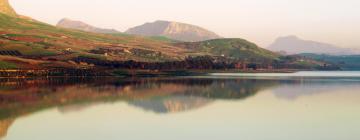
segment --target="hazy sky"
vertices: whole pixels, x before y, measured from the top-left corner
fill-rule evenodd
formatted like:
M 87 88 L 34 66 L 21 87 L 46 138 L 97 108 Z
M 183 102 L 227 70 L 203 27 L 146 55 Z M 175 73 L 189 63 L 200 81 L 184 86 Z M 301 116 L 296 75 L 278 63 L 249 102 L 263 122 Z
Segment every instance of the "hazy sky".
M 344 47 L 355 47 L 360 48 L 360 0 L 9 0 L 17 12 L 51 24 L 56 24 L 57 21 L 64 17 L 80 20 L 96 26 L 107 28 L 114 28 L 120 31 L 124 31 L 130 27 L 157 20 L 166 20 L 183 22 L 198 25 L 213 31 L 225 37 L 230 37 L 243 38 L 257 43 L 263 47 L 267 46 L 275 40 L 278 36 L 296 35 L 304 39 L 319 41 L 330 43 Z

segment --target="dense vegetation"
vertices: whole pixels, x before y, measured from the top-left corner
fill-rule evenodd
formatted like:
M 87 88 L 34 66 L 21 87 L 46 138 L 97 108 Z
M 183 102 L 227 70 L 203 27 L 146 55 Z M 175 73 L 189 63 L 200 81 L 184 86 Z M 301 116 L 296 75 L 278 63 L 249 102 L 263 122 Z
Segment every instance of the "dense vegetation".
M 16 69 L 17 68 L 16 64 L 11 63 L 2 61 L 0 61 L 0 69 Z
M 301 56 L 304 56 L 308 58 L 314 59 L 320 61 L 324 61 L 331 64 L 338 66 L 345 70 L 360 70 L 360 55 L 337 55 L 339 56 L 333 55 L 329 55 L 321 54 L 323 55 L 316 54 L 312 54 L 306 53 L 308 54 L 301 54 Z

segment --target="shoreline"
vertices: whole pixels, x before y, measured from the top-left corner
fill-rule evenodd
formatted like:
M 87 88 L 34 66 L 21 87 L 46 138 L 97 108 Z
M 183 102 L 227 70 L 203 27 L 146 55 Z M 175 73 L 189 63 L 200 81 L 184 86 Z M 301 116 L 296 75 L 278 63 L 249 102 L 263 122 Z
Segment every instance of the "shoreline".
M 39 69 L 38 70 L 34 69 L 27 69 L 29 70 L 21 69 L 8 69 L 6 70 L 0 70 L 0 78 L 21 78 L 44 77 L 54 78 L 59 77 L 79 77 L 77 78 L 86 77 L 152 77 L 175 76 L 199 76 L 206 75 L 210 73 L 292 73 L 297 72 L 302 70 L 285 69 L 281 70 L 267 70 L 263 69 L 255 70 L 237 70 L 233 69 L 229 70 L 160 70 L 143 70 L 121 69 L 110 70 L 106 69 L 47 69 L 43 70 Z

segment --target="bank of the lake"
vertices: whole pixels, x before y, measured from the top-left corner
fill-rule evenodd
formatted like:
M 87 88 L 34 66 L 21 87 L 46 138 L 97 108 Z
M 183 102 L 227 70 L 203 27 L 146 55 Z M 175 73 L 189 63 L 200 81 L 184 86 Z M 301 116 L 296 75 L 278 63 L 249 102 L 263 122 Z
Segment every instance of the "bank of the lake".
M 3 70 L 0 70 L 0 77 L 14 77 L 18 78 L 33 77 L 100 77 L 109 76 L 132 77 L 145 77 L 168 76 L 189 76 L 202 75 L 206 75 L 210 73 L 291 73 L 296 72 L 301 70 L 289 69 L 262 69 L 254 70 L 250 69 L 246 70 L 231 69 L 227 70 L 148 70 L 126 69 L 118 69 L 114 70 L 102 69 L 7 69 Z

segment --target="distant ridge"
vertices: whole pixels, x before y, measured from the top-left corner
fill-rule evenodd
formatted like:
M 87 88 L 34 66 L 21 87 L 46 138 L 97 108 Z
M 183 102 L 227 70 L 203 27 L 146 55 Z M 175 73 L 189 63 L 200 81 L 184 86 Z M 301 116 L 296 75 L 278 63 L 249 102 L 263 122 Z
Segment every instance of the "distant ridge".
M 0 0 L 0 13 L 1 13 L 11 16 L 17 16 L 17 14 L 13 8 L 11 6 L 8 1 L 9 0 Z
M 67 18 L 64 18 L 58 22 L 56 26 L 59 27 L 71 29 L 81 30 L 84 31 L 98 33 L 120 33 L 120 32 L 113 29 L 105 29 L 96 27 L 88 24 L 81 21 L 72 20 Z
M 115 30 L 106 30 L 89 25 L 83 22 L 66 19 L 60 21 L 58 26 L 71 25 L 77 25 L 70 27 L 78 30 L 71 30 L 64 28 L 58 28 L 54 26 L 34 20 L 29 17 L 19 16 L 10 16 L 0 12 L 0 52 L 3 56 L 0 57 L 0 69 L 16 69 L 25 70 L 34 69 L 38 70 L 43 69 L 64 68 L 65 73 L 80 70 L 89 69 L 90 75 L 104 74 L 102 70 L 98 73 L 91 70 L 104 67 L 114 72 L 117 67 L 143 70 L 148 70 L 153 69 L 160 70 L 209 69 L 231 69 L 235 68 L 244 69 L 265 69 L 270 68 L 275 65 L 277 69 L 289 68 L 300 69 L 310 69 L 323 68 L 320 62 L 309 61 L 305 60 L 301 61 L 295 57 L 292 59 L 285 59 L 276 53 L 263 49 L 252 43 L 243 39 L 227 39 L 223 38 L 206 40 L 210 38 L 220 37 L 214 33 L 200 27 L 183 23 L 159 21 L 147 24 L 154 25 L 162 25 L 161 28 L 145 28 L 151 31 L 160 31 L 158 35 L 147 37 L 136 36 L 120 34 L 109 35 L 97 33 L 115 33 Z M 189 42 L 173 41 L 163 37 L 172 36 L 175 40 L 188 39 Z M 2 5 L 7 4 L 7 8 L 11 8 L 6 1 L 2 1 Z M 192 41 L 198 39 L 207 41 L 192 42 Z M 79 30 L 90 31 L 95 33 L 84 32 Z M 4 13 L 14 13 L 8 10 Z M 80 72 L 80 75 L 87 73 Z M 277 64 L 282 61 L 281 65 Z
M 146 23 L 142 25 L 131 28 L 126 31 L 126 33 L 130 34 L 148 36 L 164 36 L 175 40 L 192 42 L 208 40 L 212 39 L 223 38 L 221 37 L 215 33 L 201 27 L 184 23 L 175 22 L 159 20 L 151 23 Z
M 346 48 L 342 48 L 331 44 L 313 41 L 300 39 L 299 37 L 295 36 L 284 36 L 286 37 L 281 37 L 275 40 L 275 42 L 268 47 L 268 49 L 273 51 L 280 52 L 285 52 L 288 54 L 297 54 L 306 53 L 323 54 L 338 55 L 342 55 L 359 54 L 359 50 Z

